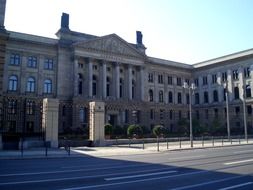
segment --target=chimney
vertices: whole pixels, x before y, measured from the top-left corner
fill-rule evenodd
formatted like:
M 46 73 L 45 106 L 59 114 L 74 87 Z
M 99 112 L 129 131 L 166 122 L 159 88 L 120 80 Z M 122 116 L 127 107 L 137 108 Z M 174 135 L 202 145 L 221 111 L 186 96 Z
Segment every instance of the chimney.
M 143 38 L 141 31 L 136 31 L 136 41 L 137 39 L 136 44 L 139 45 L 143 45 L 142 40 L 142 36 Z
M 69 30 L 69 14 L 65 13 L 62 13 L 61 20 L 61 29 L 65 29 Z
M 4 30 L 5 29 L 4 25 L 5 15 L 6 1 L 7 0 L 0 0 L 0 30 Z

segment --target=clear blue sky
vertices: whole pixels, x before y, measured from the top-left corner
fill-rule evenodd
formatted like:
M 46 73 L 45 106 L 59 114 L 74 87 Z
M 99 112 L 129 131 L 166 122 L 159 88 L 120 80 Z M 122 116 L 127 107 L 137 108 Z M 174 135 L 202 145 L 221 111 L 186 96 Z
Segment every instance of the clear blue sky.
M 115 33 L 127 41 L 135 44 L 136 39 L 135 32 L 139 29 L 143 34 L 143 42 L 147 48 L 146 52 L 148 56 L 156 57 L 190 64 L 199 62 L 236 52 L 248 49 L 253 48 L 253 0 L 7 0 L 5 26 L 7 30 L 27 33 L 55 38 L 55 33 L 59 29 L 61 13 L 65 12 L 70 14 L 70 29 L 76 31 L 100 36 Z

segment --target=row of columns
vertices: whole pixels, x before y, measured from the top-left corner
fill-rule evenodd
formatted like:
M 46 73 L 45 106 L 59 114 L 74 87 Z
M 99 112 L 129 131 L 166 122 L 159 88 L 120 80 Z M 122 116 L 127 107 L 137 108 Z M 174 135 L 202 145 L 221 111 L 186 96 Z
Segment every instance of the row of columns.
M 120 96 L 120 64 L 122 64 L 117 62 L 112 64 L 114 68 L 113 71 L 111 84 L 112 86 L 112 96 L 119 100 Z M 99 73 L 99 84 L 98 89 L 100 90 L 102 98 L 105 99 L 107 98 L 107 63 L 106 61 L 102 61 L 100 66 Z M 128 64 L 127 66 L 127 70 L 124 75 L 124 90 L 126 91 L 125 96 L 126 97 L 130 100 L 132 100 L 132 93 L 133 95 L 132 88 L 132 83 L 133 77 L 132 73 L 134 65 Z M 93 68 L 93 63 L 94 59 L 86 59 L 88 60 L 87 65 L 87 80 L 88 80 L 86 84 L 88 85 L 88 97 L 92 99 L 93 93 L 93 73 L 94 75 Z M 137 90 L 139 90 L 138 93 L 138 97 L 140 100 L 144 100 L 144 68 L 140 65 L 140 70 L 136 78 L 138 88 L 136 88 L 136 96 L 137 94 Z M 78 83 L 78 59 L 75 59 L 75 95 L 77 95 Z

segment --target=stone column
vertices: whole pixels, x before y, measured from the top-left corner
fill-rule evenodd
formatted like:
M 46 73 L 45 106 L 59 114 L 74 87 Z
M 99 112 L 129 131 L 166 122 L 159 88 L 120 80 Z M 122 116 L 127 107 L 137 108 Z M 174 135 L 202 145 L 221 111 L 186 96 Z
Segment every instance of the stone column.
M 210 105 L 213 101 L 213 94 L 211 86 L 212 84 L 212 76 L 213 75 L 209 74 L 207 76 L 208 89 L 209 103 Z
M 44 99 L 43 100 L 43 106 L 42 127 L 45 133 L 45 137 L 46 141 L 49 141 L 51 145 L 51 147 L 56 148 L 58 148 L 58 121 L 59 105 L 59 101 L 58 99 L 46 98 Z
M 78 60 L 79 59 L 75 58 L 74 63 L 74 96 L 77 96 L 78 94 L 78 82 L 79 84 L 78 77 Z
M 92 95 L 92 89 L 93 75 L 93 66 L 91 60 L 92 59 L 89 59 L 88 64 L 88 95 L 91 99 Z
M 199 95 L 199 103 L 202 104 L 204 103 L 203 86 L 203 80 L 201 76 L 199 76 L 198 79 L 199 85 L 198 89 Z
M 106 71 L 107 67 L 106 62 L 103 62 L 102 65 L 102 95 L 104 100 L 107 96 L 106 87 L 107 79 L 106 81 L 107 77 L 107 69 Z
M 128 65 L 128 96 L 129 100 L 132 100 L 132 66 L 130 65 Z
M 119 86 L 120 85 L 119 80 L 120 80 L 119 77 L 119 63 L 115 63 L 115 95 L 116 99 L 119 99 L 120 95 Z
M 223 86 L 221 76 L 221 72 L 218 72 L 217 77 L 218 90 L 218 94 L 219 102 L 223 102 Z
M 232 84 L 232 72 L 233 71 L 229 70 L 227 72 L 227 84 L 228 96 L 228 100 L 231 101 L 232 101 L 234 96 L 233 95 L 233 91 L 232 87 L 233 89 Z
M 105 120 L 105 116 L 104 112 L 105 112 L 104 106 L 105 108 L 104 102 L 100 101 L 94 101 L 89 103 L 90 113 L 90 122 L 89 120 L 90 128 L 90 140 L 94 142 L 92 143 L 96 146 L 103 146 L 105 145 L 105 141 L 104 136 L 105 136 L 104 131 Z
M 239 96 L 242 101 L 243 99 L 244 94 L 246 96 L 244 93 L 245 93 L 244 78 L 243 80 L 244 76 L 243 69 L 241 66 L 238 70 L 239 74 L 238 72 L 239 77 L 238 75 L 239 80 L 239 84 L 238 89 L 239 87 Z
M 144 77 L 144 67 L 140 67 L 140 97 L 141 101 L 144 101 L 144 84 L 145 86 Z

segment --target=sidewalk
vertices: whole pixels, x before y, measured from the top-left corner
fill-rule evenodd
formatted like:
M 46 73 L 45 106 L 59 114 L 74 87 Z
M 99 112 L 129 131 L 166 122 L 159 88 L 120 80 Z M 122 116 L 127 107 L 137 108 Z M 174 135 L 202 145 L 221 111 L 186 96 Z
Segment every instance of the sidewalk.
M 24 149 L 23 153 L 19 150 L 12 150 L 8 151 L 2 150 L 0 152 L 0 159 L 24 159 L 47 158 L 57 158 L 80 157 L 86 157 L 90 156 L 95 157 L 102 157 L 122 155 L 129 155 L 148 154 L 152 153 L 154 154 L 163 152 L 195 149 L 212 148 L 218 148 L 232 146 L 240 146 L 249 144 L 253 144 L 253 139 L 249 139 L 247 144 L 246 140 L 241 140 L 225 141 L 219 140 L 211 141 L 213 140 L 205 141 L 194 141 L 193 147 L 191 148 L 189 141 L 175 142 L 168 142 L 170 143 L 165 142 L 159 143 L 159 152 L 157 143 L 144 143 L 144 150 L 143 148 L 143 144 L 134 144 L 116 145 L 104 147 L 77 147 L 71 148 L 70 155 L 64 148 L 54 149 L 51 148 L 47 150 L 47 153 L 45 148 L 37 148 L 25 150 Z

